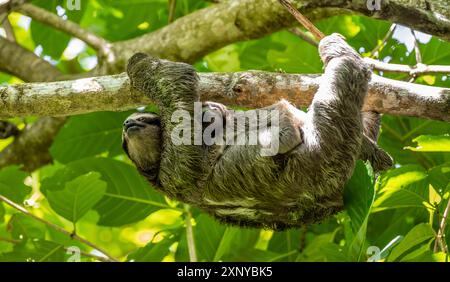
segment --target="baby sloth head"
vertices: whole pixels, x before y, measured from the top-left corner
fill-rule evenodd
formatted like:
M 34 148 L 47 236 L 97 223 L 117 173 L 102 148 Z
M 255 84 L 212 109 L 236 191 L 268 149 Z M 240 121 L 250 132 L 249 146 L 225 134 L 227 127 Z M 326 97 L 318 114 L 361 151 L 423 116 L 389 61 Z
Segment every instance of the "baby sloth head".
M 123 124 L 122 142 L 122 146 L 127 155 L 133 162 L 141 173 L 146 176 L 150 180 L 156 180 L 158 174 L 160 159 L 160 153 L 162 144 L 161 139 L 161 129 L 160 118 L 156 114 L 148 113 L 134 113 L 125 120 Z

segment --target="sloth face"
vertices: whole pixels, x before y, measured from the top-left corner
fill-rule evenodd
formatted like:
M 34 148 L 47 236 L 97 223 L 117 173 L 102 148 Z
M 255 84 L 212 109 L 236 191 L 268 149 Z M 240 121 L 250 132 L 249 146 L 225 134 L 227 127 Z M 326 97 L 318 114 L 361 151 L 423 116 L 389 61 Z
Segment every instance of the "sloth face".
M 162 145 L 161 138 L 161 125 L 159 116 L 151 113 L 134 113 L 125 120 L 123 124 L 122 141 L 122 147 L 132 161 L 141 172 L 150 178 L 155 179 L 159 168 L 161 145 Z

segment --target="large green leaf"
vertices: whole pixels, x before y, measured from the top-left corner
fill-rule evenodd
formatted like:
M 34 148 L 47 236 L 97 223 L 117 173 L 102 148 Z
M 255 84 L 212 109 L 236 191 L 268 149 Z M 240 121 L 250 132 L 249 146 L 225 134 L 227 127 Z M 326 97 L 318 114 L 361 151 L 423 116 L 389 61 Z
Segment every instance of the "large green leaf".
M 308 262 L 334 262 L 338 261 L 340 262 L 349 260 L 344 251 L 342 247 L 334 243 L 333 242 L 335 235 L 334 231 L 333 233 L 321 234 L 314 237 L 305 248 L 302 253 L 297 256 L 297 261 Z
M 100 215 L 99 225 L 112 226 L 120 226 L 126 224 L 133 223 L 143 219 L 156 210 L 162 208 L 169 208 L 165 201 L 163 196 L 155 191 L 142 176 L 139 175 L 134 167 L 116 160 L 105 158 L 88 158 L 70 163 L 52 176 L 43 180 L 41 190 L 45 193 L 64 189 L 65 183 L 72 180 L 81 175 L 94 171 L 101 174 L 101 179 L 107 183 L 107 190 L 103 198 L 93 207 Z
M 202 214 L 195 218 L 196 224 L 193 230 L 194 234 L 194 239 L 196 246 L 197 254 L 199 261 L 245 261 L 248 256 L 243 257 L 246 253 L 254 250 L 254 247 L 259 237 L 259 230 L 251 229 L 243 229 L 235 227 L 227 227 L 211 217 L 204 214 Z M 186 236 L 183 234 L 181 238 L 177 249 L 176 256 L 177 261 L 188 261 L 188 254 Z M 264 255 L 268 255 L 268 253 L 264 253 Z
M 267 59 L 270 65 L 276 69 L 280 69 L 283 71 L 293 73 L 318 73 L 322 71 L 322 64 L 320 60 L 317 48 L 287 32 L 283 31 L 273 35 L 273 41 L 282 44 L 281 42 L 288 42 L 285 46 L 284 50 L 280 50 L 280 48 L 268 50 Z M 302 57 L 298 55 L 302 53 Z
M 49 191 L 47 197 L 50 205 L 53 209 L 55 211 L 66 219 L 75 223 L 89 211 L 93 206 L 99 202 L 106 192 L 107 183 L 99 179 L 102 176 L 96 172 L 90 172 L 80 176 L 71 181 L 66 183 L 65 189 L 56 191 Z
M 215 260 L 234 261 L 248 261 L 248 255 L 250 252 L 254 252 L 255 256 L 252 261 L 263 261 L 262 257 L 273 255 L 273 253 L 269 252 L 260 252 L 254 248 L 259 238 L 260 230 L 254 229 L 245 229 L 237 227 L 228 227 L 226 231 L 227 235 L 224 234 L 221 243 L 216 251 Z M 226 242 L 226 244 L 222 243 Z
M 427 174 L 421 167 L 410 165 L 391 170 L 382 176 L 380 183 L 380 188 L 377 192 L 377 196 L 374 204 L 373 211 L 375 212 L 387 209 L 412 207 L 417 208 L 425 208 L 424 203 L 429 202 L 429 194 Z
M 414 139 L 413 138 L 413 142 L 417 142 L 418 143 L 416 147 L 411 147 L 409 146 L 404 149 L 409 149 L 413 151 L 430 152 L 450 152 L 450 135 L 446 134 L 448 135 L 422 135 Z
M 118 113 L 110 112 L 98 112 L 89 114 L 71 117 L 58 134 L 51 147 L 50 151 L 54 159 L 62 163 L 66 163 L 92 156 L 95 156 L 107 152 L 111 156 L 115 156 L 123 152 L 121 145 L 122 123 L 131 112 L 122 112 Z
M 428 242 L 435 237 L 435 232 L 429 224 L 423 223 L 414 227 L 396 247 L 392 251 L 388 257 L 388 261 L 395 261 L 399 259 L 403 255 L 415 248 L 419 245 L 425 242 Z
M 229 245 L 233 235 L 232 232 L 226 232 L 226 226 L 222 225 L 209 216 L 201 214 L 196 220 L 196 225 L 194 229 L 194 234 L 195 242 L 197 246 L 197 253 L 199 261 L 214 261 L 214 259 L 220 259 L 224 252 L 218 248 L 222 244 Z M 216 255 L 218 251 L 220 252 Z
M 0 170 L 0 194 L 9 199 L 21 205 L 25 198 L 31 191 L 31 187 L 25 186 L 24 181 L 28 174 L 20 170 L 19 167 L 11 166 L 12 167 L 7 167 Z
M 143 247 L 138 249 L 127 256 L 127 261 L 138 262 L 161 262 L 169 253 L 169 249 L 175 241 L 175 237 L 171 237 L 169 238 L 165 238 L 161 241 L 156 243 L 151 242 L 147 244 L 147 245 Z
M 449 187 L 450 181 L 450 163 L 447 163 L 436 167 L 434 167 L 428 171 L 429 178 L 430 184 L 434 186 L 441 194 L 444 194 Z
M 373 173 L 362 161 L 358 161 L 356 165 L 355 170 L 351 178 L 346 184 L 344 192 L 344 200 L 345 208 L 350 219 L 350 224 L 352 232 L 352 239 L 348 246 L 348 252 L 349 256 L 357 260 L 361 259 L 365 242 L 368 219 L 374 198 L 374 186 Z
M 450 160 L 450 154 L 445 152 L 418 152 L 404 149 L 406 146 L 415 147 L 413 139 L 421 135 L 438 135 L 444 132 L 450 132 L 450 123 L 407 117 L 384 115 L 382 121 L 382 127 L 380 137 L 378 142 L 381 147 L 389 152 L 397 163 L 405 165 L 418 163 L 424 167 L 428 168 Z
M 64 246 L 57 244 L 53 242 L 41 240 L 35 240 L 30 243 L 25 245 L 19 245 L 15 247 L 13 252 L 6 253 L 0 256 L 0 261 L 17 262 L 60 262 L 64 260 L 65 251 Z
M 23 214 L 13 214 L 8 223 L 8 230 L 11 234 L 12 238 L 19 240 L 34 239 L 44 239 L 45 237 L 46 228 L 44 224 L 34 219 Z
M 270 240 L 268 247 L 268 250 L 282 254 L 291 253 L 295 250 L 299 250 L 302 239 L 301 238 L 301 230 L 292 229 L 294 230 L 289 230 L 281 232 L 275 232 Z M 292 254 L 285 258 L 290 261 L 295 260 L 297 254 Z

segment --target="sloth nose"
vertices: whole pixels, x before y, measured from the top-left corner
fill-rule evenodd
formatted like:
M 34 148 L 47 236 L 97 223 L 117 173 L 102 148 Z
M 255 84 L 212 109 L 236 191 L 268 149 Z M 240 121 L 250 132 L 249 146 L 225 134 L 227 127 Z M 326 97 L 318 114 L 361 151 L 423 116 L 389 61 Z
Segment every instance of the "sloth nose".
M 132 127 L 141 127 L 144 125 L 140 124 L 139 124 L 135 121 L 137 120 L 131 119 L 127 119 L 123 124 L 124 129 L 127 130 Z
M 124 121 L 123 126 L 126 127 L 130 124 L 132 124 L 134 121 L 132 119 L 128 119 Z

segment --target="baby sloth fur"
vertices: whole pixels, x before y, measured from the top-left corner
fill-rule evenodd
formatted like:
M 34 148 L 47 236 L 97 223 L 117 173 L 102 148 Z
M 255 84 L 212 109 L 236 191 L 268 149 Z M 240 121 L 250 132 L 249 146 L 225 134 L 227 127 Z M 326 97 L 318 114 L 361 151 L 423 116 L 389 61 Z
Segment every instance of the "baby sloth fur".
M 128 62 L 127 70 L 132 87 L 144 93 L 156 103 L 160 111 L 159 115 L 151 113 L 135 113 L 124 122 L 123 139 L 123 148 L 140 172 L 160 191 L 172 198 L 199 207 L 221 221 L 234 225 L 280 229 L 297 227 L 321 220 L 343 210 L 343 187 L 351 176 L 358 158 L 370 162 L 377 172 L 393 165 L 391 157 L 376 145 L 379 125 L 379 114 L 367 112 L 367 124 L 363 124 L 362 108 L 372 71 L 354 49 L 347 44 L 341 35 L 333 34 L 321 40 L 319 47 L 320 56 L 325 65 L 325 72 L 321 78 L 320 86 L 306 114 L 283 100 L 263 110 L 278 110 L 280 114 L 279 152 L 272 156 L 261 156 L 261 145 L 173 145 L 170 134 L 176 125 L 171 122 L 172 112 L 182 109 L 194 115 L 194 102 L 199 102 L 198 77 L 192 66 L 182 63 L 176 63 L 157 59 L 142 53 L 135 54 Z M 233 113 L 222 104 L 207 102 L 203 106 L 218 113 L 227 122 L 231 122 Z

